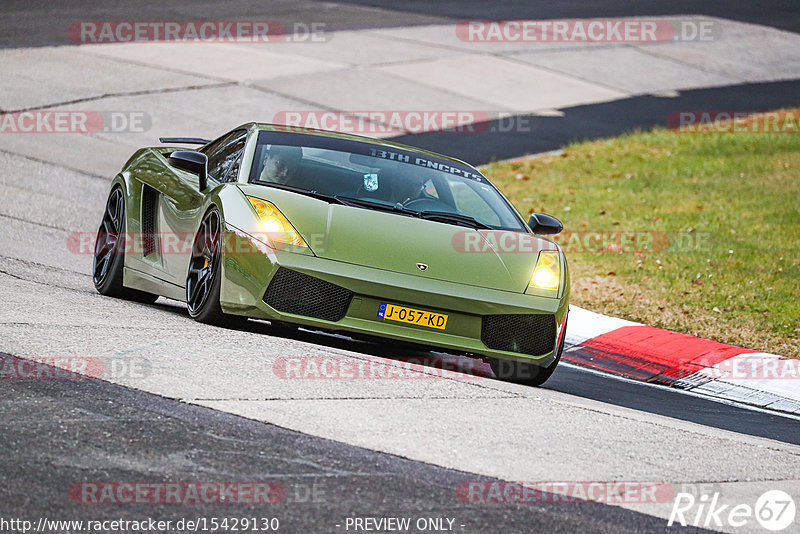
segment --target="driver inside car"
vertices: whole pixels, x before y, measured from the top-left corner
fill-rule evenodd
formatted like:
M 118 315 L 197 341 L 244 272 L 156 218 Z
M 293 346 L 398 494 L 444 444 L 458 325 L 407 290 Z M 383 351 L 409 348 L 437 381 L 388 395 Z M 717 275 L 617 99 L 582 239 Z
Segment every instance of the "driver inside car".
M 297 169 L 302 158 L 302 148 L 294 146 L 289 146 L 271 145 L 265 154 L 263 160 L 263 167 L 258 179 L 262 181 L 284 184 L 288 184 L 294 177 Z
M 429 198 L 424 193 L 424 180 L 420 177 L 415 175 L 411 175 L 405 177 L 395 189 L 396 202 L 404 205 L 414 200 L 422 198 Z
M 423 192 L 427 180 L 422 176 L 416 173 L 401 172 L 396 169 L 387 169 L 382 172 L 381 177 L 385 180 L 391 182 L 391 202 L 404 205 L 416 199 L 432 198 Z

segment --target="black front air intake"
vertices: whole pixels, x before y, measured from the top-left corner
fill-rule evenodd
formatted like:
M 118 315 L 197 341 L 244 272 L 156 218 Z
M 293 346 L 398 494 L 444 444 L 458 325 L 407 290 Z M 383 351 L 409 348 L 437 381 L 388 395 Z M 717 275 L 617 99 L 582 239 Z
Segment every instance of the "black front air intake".
M 345 316 L 353 295 L 351 291 L 326 281 L 295 271 L 281 267 L 271 281 L 263 298 L 264 302 L 278 311 L 330 321 L 339 321 Z
M 556 329 L 555 315 L 543 314 L 515 314 L 513 315 L 487 315 L 482 317 L 482 323 L 481 340 L 488 348 L 531 355 L 541 355 L 553 351 L 555 347 Z

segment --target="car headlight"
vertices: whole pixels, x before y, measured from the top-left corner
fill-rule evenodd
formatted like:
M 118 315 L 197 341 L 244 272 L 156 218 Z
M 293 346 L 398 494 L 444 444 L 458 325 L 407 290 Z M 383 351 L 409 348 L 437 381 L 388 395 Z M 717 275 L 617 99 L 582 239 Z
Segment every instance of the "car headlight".
M 533 288 L 549 290 L 558 290 L 560 286 L 560 269 L 559 252 L 554 250 L 544 250 L 539 253 L 536 265 L 529 283 L 529 288 Z
M 287 219 L 278 209 L 275 205 L 270 202 L 247 196 L 247 198 L 253 206 L 260 220 L 262 228 L 272 242 L 278 242 L 303 247 L 309 247 L 303 239 Z

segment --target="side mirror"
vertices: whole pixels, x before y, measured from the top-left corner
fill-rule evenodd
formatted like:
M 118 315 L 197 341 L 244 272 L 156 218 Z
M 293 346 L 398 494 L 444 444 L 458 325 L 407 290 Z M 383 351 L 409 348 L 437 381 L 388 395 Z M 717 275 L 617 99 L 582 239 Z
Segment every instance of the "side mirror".
M 534 234 L 547 235 L 554 235 L 560 233 L 563 229 L 563 225 L 556 217 L 541 213 L 533 213 L 531 216 L 528 224 Z
M 190 150 L 179 150 L 171 153 L 168 159 L 168 163 L 174 167 L 189 172 L 198 176 L 199 180 L 199 189 L 202 193 L 207 187 L 207 169 L 208 157 L 203 153 Z

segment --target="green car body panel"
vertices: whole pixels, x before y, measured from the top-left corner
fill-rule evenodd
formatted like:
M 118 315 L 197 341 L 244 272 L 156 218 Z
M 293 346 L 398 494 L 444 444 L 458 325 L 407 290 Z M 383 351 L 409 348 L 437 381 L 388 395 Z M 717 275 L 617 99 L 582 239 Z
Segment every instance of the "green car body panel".
M 126 201 L 126 226 L 129 236 L 149 230 L 142 218 L 147 187 L 155 194 L 154 230 L 163 240 L 155 254 L 136 244 L 125 248 L 123 286 L 175 299 L 186 301 L 185 286 L 191 250 L 189 237 L 196 233 L 204 215 L 212 208 L 219 210 L 223 222 L 224 250 L 221 260 L 220 307 L 227 314 L 281 321 L 326 330 L 405 341 L 436 348 L 548 366 L 556 359 L 568 312 L 569 278 L 565 257 L 555 242 L 534 235 L 522 224 L 534 244 L 531 250 L 500 252 L 489 246 L 484 253 L 467 253 L 456 249 L 453 244 L 466 237 L 484 245 L 489 231 L 335 203 L 291 191 L 249 182 L 259 131 L 285 131 L 284 127 L 251 122 L 234 130 L 248 131 L 237 180 L 220 183 L 210 178 L 207 189 L 201 192 L 197 175 L 172 167 L 166 158 L 173 151 L 186 149 L 178 146 L 146 148 L 136 151 L 113 181 L 111 187 L 122 187 Z M 279 311 L 266 303 L 263 296 L 280 268 L 302 273 L 352 291 L 352 298 L 343 319 L 333 321 Z M 556 328 L 553 347 L 539 355 L 488 348 L 482 341 L 482 320 L 485 315 L 514 315 L 541 314 L 554 316 Z M 260 236 L 265 231 L 248 196 L 273 203 L 291 223 L 309 247 L 271 246 Z M 382 302 L 448 315 L 445 330 L 382 319 L 377 313 Z M 561 279 L 557 292 L 527 288 L 540 250 L 558 250 Z M 338 133 L 302 129 L 305 134 L 370 143 L 377 146 L 415 152 L 466 165 L 458 160 L 391 142 Z M 429 266 L 421 271 L 418 262 Z

